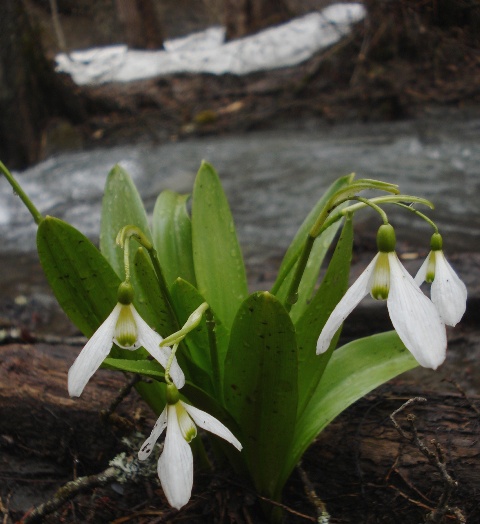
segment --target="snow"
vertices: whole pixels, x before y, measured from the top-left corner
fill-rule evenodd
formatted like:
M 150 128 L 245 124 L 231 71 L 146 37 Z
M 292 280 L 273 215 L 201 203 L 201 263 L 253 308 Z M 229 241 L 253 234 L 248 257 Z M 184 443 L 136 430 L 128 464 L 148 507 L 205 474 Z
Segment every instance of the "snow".
M 133 81 L 182 72 L 243 75 L 254 72 L 296 65 L 306 60 L 320 50 L 334 44 L 349 33 L 353 24 L 362 20 L 365 16 L 365 7 L 358 3 L 342 3 L 332 5 L 322 10 L 292 20 L 284 24 L 264 30 L 254 35 L 225 43 L 225 29 L 221 27 L 212 27 L 204 31 L 181 38 L 165 41 L 164 46 L 165 50 L 157 51 L 147 51 L 131 50 L 125 45 L 118 45 L 59 54 L 56 58 L 58 72 L 68 73 L 78 85 Z

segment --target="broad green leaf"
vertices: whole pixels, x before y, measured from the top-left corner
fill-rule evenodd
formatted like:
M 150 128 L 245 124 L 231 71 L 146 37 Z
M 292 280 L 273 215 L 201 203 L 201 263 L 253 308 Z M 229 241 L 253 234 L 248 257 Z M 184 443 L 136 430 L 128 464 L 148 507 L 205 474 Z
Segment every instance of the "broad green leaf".
M 84 335 L 90 337 L 103 322 L 113 309 L 117 301 L 117 292 L 120 280 L 107 261 L 93 244 L 84 235 L 67 223 L 55 218 L 48 216 L 40 222 L 37 233 L 37 247 L 40 260 L 48 281 L 60 305 L 70 319 Z
M 192 232 L 191 221 L 188 215 L 186 205 L 190 195 L 181 195 L 168 190 L 162 192 L 158 197 L 153 211 L 152 230 L 153 240 L 166 281 L 169 286 L 179 277 L 195 286 L 196 284 L 193 261 L 192 244 Z
M 296 424 L 292 450 L 288 455 L 288 461 L 285 466 L 282 482 L 286 481 L 292 470 L 308 447 L 320 432 L 341 413 L 353 403 L 364 396 L 377 387 L 402 373 L 419 365 L 400 340 L 395 330 L 356 340 L 341 347 L 334 352 L 319 384 L 303 414 Z
M 241 432 L 235 421 L 225 408 L 213 397 L 193 383 L 187 382 L 180 392 L 184 395 L 189 403 L 213 416 L 224 424 L 240 441 L 242 445 Z M 235 471 L 245 477 L 247 473 L 245 461 L 244 452 L 236 450 L 233 446 L 222 439 L 215 436 L 207 432 L 208 435 L 213 437 L 212 443 L 214 451 L 222 456 L 227 458 L 228 464 L 233 467 Z
M 209 392 L 214 391 L 221 392 L 223 387 L 223 369 L 225 357 L 228 345 L 228 332 L 219 319 L 214 314 L 215 322 L 215 326 L 214 330 L 216 343 L 211 349 L 210 344 L 209 333 L 207 327 L 206 316 L 202 319 L 198 327 L 191 332 L 185 337 L 184 342 L 194 363 L 204 370 L 209 378 L 209 385 L 198 384 Z M 175 308 L 180 324 L 183 325 L 187 320 L 191 313 L 205 301 L 196 288 L 189 283 L 181 279 L 177 279 L 171 287 L 171 293 Z
M 194 184 L 192 207 L 192 231 L 193 253 L 195 272 L 198 290 L 229 330 L 238 308 L 248 293 L 244 263 L 235 230 L 233 220 L 227 200 L 217 174 L 210 164 L 203 161 Z
M 116 272 L 120 279 L 124 280 L 125 276 L 124 261 L 124 252 L 116 243 L 117 234 L 125 225 L 132 225 L 138 227 L 151 242 L 151 235 L 145 210 L 142 201 L 134 184 L 128 173 L 120 166 L 116 164 L 108 174 L 102 202 L 102 210 L 100 240 L 100 250 Z M 131 241 L 131 264 L 133 260 L 136 249 L 136 241 Z M 135 288 L 134 277 L 131 281 Z
M 353 224 L 350 216 L 346 221 L 324 278 L 314 297 L 305 309 L 301 317 L 295 323 L 299 355 L 299 407 L 298 411 L 299 417 L 313 393 L 331 356 L 339 336 L 338 332 L 332 343 L 331 349 L 322 355 L 316 356 L 316 342 L 329 316 L 348 288 L 349 273 L 353 244 Z
M 318 217 L 332 195 L 340 189 L 347 186 L 352 182 L 355 175 L 351 174 L 338 179 L 333 183 L 329 187 L 310 212 L 298 230 L 282 261 L 276 281 L 271 291 L 283 302 L 285 299 L 294 273 L 294 269 L 300 253 L 310 231 Z M 315 242 L 299 292 L 299 296 L 303 298 L 299 305 L 294 307 L 299 309 L 299 315 L 303 310 L 304 306 L 310 298 L 317 280 L 321 264 L 328 249 L 341 223 L 336 223 L 326 230 Z
M 259 292 L 251 295 L 241 305 L 232 328 L 229 347 L 225 363 L 225 378 L 224 393 L 226 406 L 241 428 L 247 463 L 256 487 L 260 492 L 275 499 L 279 496 L 282 486 L 277 484 L 278 476 L 281 474 L 286 455 L 290 452 L 297 408 L 297 351 L 294 328 L 287 312 L 283 306 L 274 296 L 267 292 Z
M 162 412 L 166 404 L 166 395 L 165 384 L 158 381 L 164 378 L 164 369 L 156 360 L 129 360 L 107 357 L 101 365 L 105 368 L 142 375 L 154 379 L 150 382 L 144 381 L 140 381 L 135 384 L 135 388 L 141 396 L 144 401 L 148 404 L 157 416 Z
M 107 357 L 101 365 L 107 368 L 138 374 L 155 379 L 164 379 L 165 374 L 164 369 L 156 360 L 127 360 Z
M 139 248 L 136 252 L 134 260 L 134 264 L 137 286 L 135 291 L 139 291 L 139 299 L 134 302 L 139 312 L 147 323 L 156 329 L 160 335 L 164 338 L 178 330 L 180 326 L 175 315 L 162 291 L 149 257 L 143 248 Z

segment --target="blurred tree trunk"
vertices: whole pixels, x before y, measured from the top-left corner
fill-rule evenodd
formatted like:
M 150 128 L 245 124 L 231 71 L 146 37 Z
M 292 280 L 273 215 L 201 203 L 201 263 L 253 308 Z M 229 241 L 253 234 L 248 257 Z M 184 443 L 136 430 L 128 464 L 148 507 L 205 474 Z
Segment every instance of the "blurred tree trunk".
M 158 49 L 163 47 L 163 31 L 156 13 L 153 0 L 116 0 L 115 4 L 118 18 L 124 28 L 124 33 L 127 45 L 132 48 L 147 49 Z
M 293 15 L 283 0 L 225 0 L 225 16 L 226 36 L 228 40 L 254 33 L 266 27 L 276 25 L 289 20 Z
M 21 169 L 39 160 L 41 156 L 42 133 L 51 117 L 64 114 L 79 114 L 80 109 L 73 95 L 62 85 L 51 64 L 45 57 L 38 37 L 30 24 L 23 2 L 16 0 L 1 0 L 0 16 L 0 159 L 10 168 Z

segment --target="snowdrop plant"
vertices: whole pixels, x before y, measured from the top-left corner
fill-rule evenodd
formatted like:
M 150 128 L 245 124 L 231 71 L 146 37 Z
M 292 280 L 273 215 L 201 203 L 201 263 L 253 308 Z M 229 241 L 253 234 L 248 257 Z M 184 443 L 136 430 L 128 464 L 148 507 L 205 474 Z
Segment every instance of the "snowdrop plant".
M 192 493 L 194 456 L 189 443 L 201 427 L 220 439 L 211 451 L 227 458 L 236 472 L 247 478 L 262 496 L 279 502 L 285 482 L 309 445 L 326 426 L 347 407 L 379 385 L 419 364 L 434 369 L 444 361 L 446 348 L 445 324 L 457 324 L 465 310 L 466 289 L 443 256 L 441 238 L 435 225 L 414 206 L 434 206 L 421 197 L 400 194 L 397 185 L 348 175 L 335 180 L 309 213 L 286 252 L 272 288 L 249 294 L 244 263 L 230 210 L 218 176 L 210 164 L 202 162 L 191 195 L 182 195 L 166 190 L 159 195 L 150 221 L 130 176 L 118 165 L 108 175 L 103 200 L 99 251 L 81 232 L 59 219 L 41 215 L 2 163 L 0 168 L 38 224 L 37 241 L 39 257 L 54 294 L 71 320 L 90 339 L 69 371 L 69 394 L 78 397 L 98 367 L 139 374 L 150 380 L 137 382 L 136 389 L 159 418 L 138 454 L 146 461 L 166 428 L 166 439 L 158 464 L 159 477 L 169 504 L 179 509 L 187 503 Z M 383 208 L 389 205 L 402 206 L 434 226 L 430 254 L 414 280 L 402 266 L 395 251 L 395 232 Z M 385 301 L 395 330 L 354 340 L 337 348 L 342 322 L 366 294 Z M 356 282 L 348 289 L 355 214 L 368 208 L 378 213 L 382 223 L 377 234 L 378 253 Z M 422 280 L 432 281 L 431 300 L 419 289 Z M 364 191 L 381 195 L 363 198 Z M 270 512 L 271 521 L 279 514 Z

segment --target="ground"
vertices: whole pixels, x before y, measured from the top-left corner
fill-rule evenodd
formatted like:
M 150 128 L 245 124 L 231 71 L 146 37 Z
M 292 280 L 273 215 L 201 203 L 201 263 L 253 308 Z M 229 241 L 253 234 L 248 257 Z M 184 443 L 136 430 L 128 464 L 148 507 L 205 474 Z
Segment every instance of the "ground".
M 462 19 L 458 10 L 445 21 L 449 1 L 428 2 L 397 0 L 390 2 L 368 2 L 371 17 L 346 40 L 297 67 L 245 76 L 180 75 L 122 85 L 71 89 L 84 104 L 85 118 L 81 124 L 67 126 L 75 147 L 117 144 L 146 138 L 155 141 L 176 140 L 207 133 L 243 132 L 275 125 L 299 125 L 308 120 L 336 121 L 411 118 L 437 107 L 478 113 L 480 98 L 480 62 L 478 25 L 472 22 L 480 17 L 478 2 L 457 2 L 470 12 L 468 20 Z M 437 467 L 428 464 L 418 448 L 397 432 L 388 416 L 420 391 L 428 404 L 411 406 L 406 412 L 415 414 L 418 434 L 428 445 L 434 437 L 445 451 L 447 471 L 458 481 L 445 522 L 461 522 L 460 511 L 471 523 L 480 522 L 479 490 L 478 393 L 478 294 L 475 290 L 469 302 L 467 319 L 450 336 L 450 355 L 445 370 L 435 376 L 416 370 L 383 387 L 351 407 L 324 432 L 304 457 L 302 468 L 295 471 L 285 489 L 283 504 L 286 524 L 316 522 L 319 504 L 311 489 L 325 502 L 333 523 L 419 523 L 436 508 L 444 487 Z M 66 371 L 83 342 L 53 306 L 37 303 L 32 309 L 16 302 L 7 291 L 13 275 L 4 276 L 2 282 L 0 398 L 0 509 L 4 523 L 19 522 L 28 509 L 49 499 L 60 486 L 77 476 L 94 475 L 106 468 L 112 456 L 129 448 L 122 439 L 136 440 L 135 432 L 148 432 L 154 419 L 133 391 L 109 420 L 99 414 L 112 403 L 126 379 L 104 370 L 92 381 L 81 400 L 69 400 L 65 390 Z M 193 498 L 181 513 L 168 507 L 154 474 L 136 484 L 91 487 L 41 522 L 144 523 L 263 523 L 262 508 L 271 503 L 260 500 L 250 487 L 224 467 L 209 471 L 197 470 Z M 57 132 L 63 122 L 52 122 L 45 137 L 45 155 L 65 147 Z M 30 327 L 41 325 L 45 314 L 49 323 L 63 328 L 38 335 Z M 264 275 L 252 274 L 252 285 L 267 284 L 270 268 L 263 268 Z M 466 262 L 473 271 L 470 286 L 478 273 L 478 256 Z M 385 317 L 375 316 L 375 328 L 385 328 Z M 409 427 L 405 416 L 399 418 L 404 429 Z M 357 325 L 365 325 L 360 316 Z

